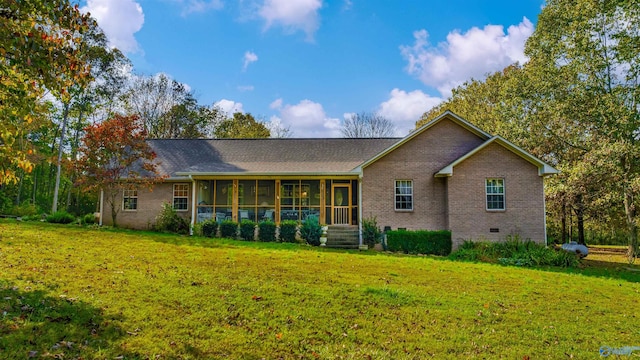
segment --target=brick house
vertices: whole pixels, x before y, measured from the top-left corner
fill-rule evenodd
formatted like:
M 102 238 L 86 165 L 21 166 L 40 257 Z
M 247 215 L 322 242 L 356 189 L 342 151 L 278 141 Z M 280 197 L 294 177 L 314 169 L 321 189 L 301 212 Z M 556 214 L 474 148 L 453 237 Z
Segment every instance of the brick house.
M 451 230 L 455 247 L 467 239 L 498 241 L 515 234 L 539 242 L 546 240 L 545 209 L 543 179 L 557 170 L 500 137 L 492 136 L 448 111 L 403 138 L 341 139 L 184 139 L 147 140 L 158 157 L 160 171 L 167 178 L 151 191 L 144 189 L 124 191 L 121 195 L 122 210 L 117 220 L 122 227 L 147 228 L 152 225 L 164 202 L 173 204 L 174 209 L 192 224 L 211 219 L 219 221 L 225 219 L 262 221 L 303 220 L 314 215 L 323 224 L 359 227 L 363 218 L 375 217 L 381 227 L 414 229 Z M 110 218 L 101 215 L 101 223 L 109 224 Z

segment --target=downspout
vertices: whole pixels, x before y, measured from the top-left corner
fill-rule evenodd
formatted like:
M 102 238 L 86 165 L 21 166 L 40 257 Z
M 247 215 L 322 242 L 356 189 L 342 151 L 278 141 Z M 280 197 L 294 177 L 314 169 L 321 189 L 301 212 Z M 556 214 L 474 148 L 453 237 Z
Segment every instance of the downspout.
M 193 179 L 192 175 L 189 175 L 189 179 L 191 179 L 192 183 L 192 198 L 191 205 L 192 209 L 191 220 L 191 224 L 189 232 L 190 236 L 193 236 L 193 230 L 195 226 L 196 214 L 196 181 L 197 180 Z
M 101 189 L 100 194 L 100 199 L 99 218 L 99 226 L 102 226 L 103 224 L 103 217 L 104 199 L 104 191 L 105 190 Z
M 363 207 L 362 198 L 362 171 L 359 175 L 358 180 L 358 217 L 359 239 L 359 247 L 363 247 L 362 223 L 363 216 L 363 212 L 362 205 Z

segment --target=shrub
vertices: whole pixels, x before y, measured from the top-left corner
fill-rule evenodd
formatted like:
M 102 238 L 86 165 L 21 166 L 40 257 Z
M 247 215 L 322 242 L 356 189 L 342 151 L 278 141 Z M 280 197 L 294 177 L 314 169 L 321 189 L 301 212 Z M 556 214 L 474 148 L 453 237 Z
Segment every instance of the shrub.
M 85 214 L 82 218 L 82 224 L 87 225 L 95 224 L 96 220 L 94 214 L 90 213 L 92 214 Z
M 297 226 L 297 222 L 293 220 L 285 220 L 280 223 L 280 241 L 285 242 L 295 243 L 296 241 Z
M 313 246 L 320 246 L 320 238 L 322 234 L 322 229 L 316 216 L 310 216 L 306 218 L 306 219 L 303 225 L 301 226 L 300 231 L 301 237 L 309 244 Z
M 507 265 L 524 266 L 528 267 L 533 266 L 549 266 L 572 267 L 579 265 L 579 261 L 575 254 L 556 250 L 534 242 L 530 240 L 523 241 L 517 236 L 509 236 L 506 241 L 500 242 L 477 242 L 465 241 L 459 249 L 450 255 L 450 258 L 456 260 L 479 261 Z
M 445 256 L 450 254 L 452 249 L 451 232 L 443 230 L 441 231 L 430 231 L 422 230 L 416 231 L 396 230 L 387 232 L 387 246 L 390 251 L 401 251 L 405 253 L 420 254 L 432 254 Z
M 367 244 L 369 248 L 374 248 L 375 244 L 380 243 L 383 235 L 378 226 L 376 216 L 371 218 L 366 218 L 362 220 L 362 231 L 363 241 Z
M 58 211 L 48 216 L 47 215 L 46 221 L 50 223 L 66 224 L 70 224 L 76 220 L 74 216 L 70 214 L 65 211 Z
M 40 212 L 39 211 L 36 205 L 28 203 L 24 203 L 18 206 L 14 206 L 9 209 L 8 214 L 20 217 L 30 216 L 34 216 L 38 214 Z
M 276 224 L 271 221 L 263 221 L 258 224 L 259 229 L 258 236 L 259 240 L 263 242 L 271 242 L 275 241 L 276 237 Z
M 225 238 L 235 239 L 237 236 L 238 227 L 238 223 L 231 220 L 225 220 L 220 223 L 220 232 L 222 237 Z
M 208 220 L 204 222 L 203 222 L 201 226 L 202 236 L 209 237 L 215 237 L 216 234 L 218 229 L 218 223 L 214 220 Z
M 246 219 L 241 221 L 240 226 L 240 236 L 243 240 L 248 241 L 253 241 L 255 238 L 255 230 L 256 224 L 255 222 L 251 220 Z
M 171 204 L 163 203 L 161 212 L 156 217 L 156 222 L 153 228 L 155 231 L 170 232 L 180 234 L 188 234 L 189 230 L 189 226 L 185 219 L 179 216 L 173 208 Z

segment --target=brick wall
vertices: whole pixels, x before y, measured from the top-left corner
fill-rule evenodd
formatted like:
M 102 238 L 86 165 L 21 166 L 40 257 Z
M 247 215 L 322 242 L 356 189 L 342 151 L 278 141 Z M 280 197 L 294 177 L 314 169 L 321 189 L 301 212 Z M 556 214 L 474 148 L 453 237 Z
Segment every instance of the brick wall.
M 362 206 L 364 218 L 375 216 L 380 227 L 391 226 L 393 230 L 398 228 L 439 230 L 448 228 L 446 212 L 446 179 L 433 177 L 435 173 L 458 158 L 480 145 L 484 141 L 449 119 L 443 119 L 408 142 L 364 169 L 362 183 L 363 202 Z M 396 211 L 394 194 L 395 180 L 413 180 L 414 203 L 413 211 Z
M 138 209 L 134 211 L 128 211 L 122 210 L 122 192 L 119 193 L 116 203 L 120 210 L 117 217 L 117 222 L 119 227 L 136 229 L 150 229 L 155 222 L 156 216 L 160 213 L 163 203 L 173 204 L 173 183 L 168 182 L 157 184 L 153 187 L 153 191 L 143 187 L 138 189 Z M 103 209 L 103 225 L 112 225 L 111 209 L 105 198 L 105 203 Z M 177 213 L 184 218 L 190 223 L 191 216 L 191 183 L 186 182 L 189 185 L 188 211 L 178 211 Z M 181 184 L 185 184 L 185 182 L 180 182 Z
M 544 201 L 543 178 L 538 175 L 538 168 L 500 145 L 494 142 L 454 168 L 452 177 L 447 178 L 448 184 L 448 202 L 450 227 L 455 248 L 465 240 L 483 240 L 494 241 L 503 240 L 509 235 L 518 235 L 523 239 L 530 239 L 543 244 L 545 239 L 544 216 Z M 485 182 L 487 178 L 503 178 L 505 187 L 505 211 L 486 211 L 486 195 Z M 490 232 L 491 228 L 498 229 L 499 232 Z

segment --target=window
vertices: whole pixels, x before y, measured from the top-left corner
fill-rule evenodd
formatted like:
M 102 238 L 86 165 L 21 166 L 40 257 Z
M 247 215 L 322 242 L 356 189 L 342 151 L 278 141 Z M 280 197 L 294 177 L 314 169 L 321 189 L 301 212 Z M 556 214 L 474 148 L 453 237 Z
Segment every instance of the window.
M 413 191 L 412 180 L 395 180 L 395 210 L 413 210 Z
M 137 210 L 138 206 L 138 197 L 137 190 L 133 189 L 135 190 L 123 190 L 123 210 L 128 211 L 133 211 Z
M 189 188 L 188 184 L 173 184 L 173 208 L 177 211 L 184 211 L 188 210 L 188 198 Z
M 493 178 L 486 180 L 486 194 L 487 210 L 505 210 L 505 196 L 504 179 L 499 179 Z

